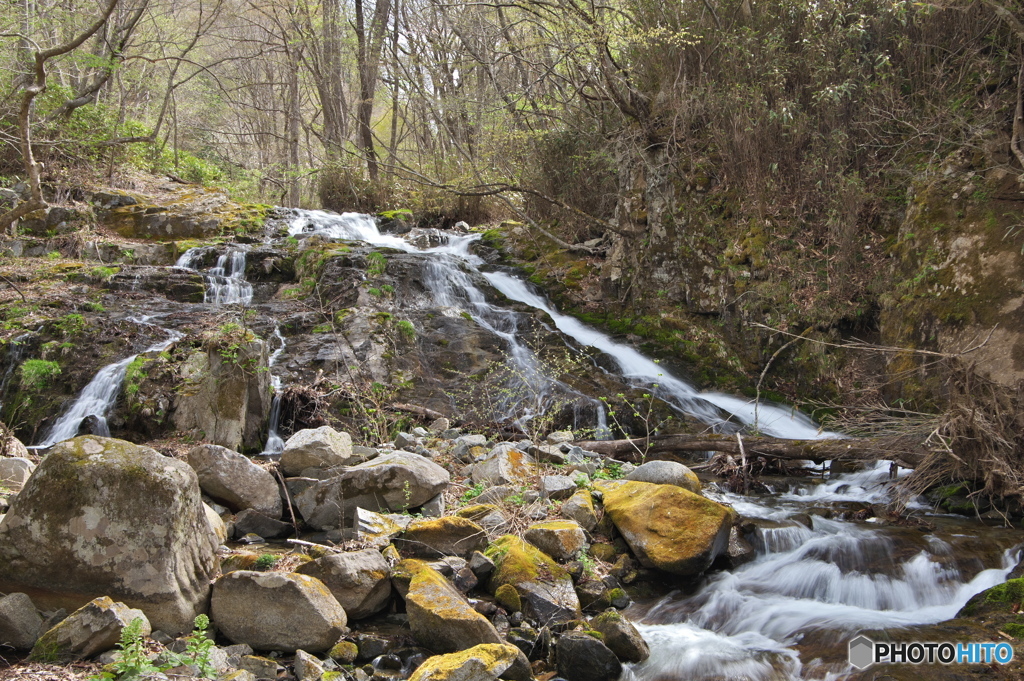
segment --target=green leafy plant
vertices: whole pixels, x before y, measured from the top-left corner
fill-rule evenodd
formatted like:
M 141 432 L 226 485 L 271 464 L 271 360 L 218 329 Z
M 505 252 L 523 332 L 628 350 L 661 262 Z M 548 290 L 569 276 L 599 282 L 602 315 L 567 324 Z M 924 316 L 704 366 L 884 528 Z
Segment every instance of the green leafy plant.
M 408 341 L 413 341 L 416 337 L 416 333 L 415 326 L 409 320 L 401 320 L 397 322 L 396 327 L 404 338 Z
M 485 483 L 479 482 L 465 491 L 460 498 L 462 502 L 468 502 L 480 496 L 483 492 L 485 488 Z
M 20 370 L 21 374 L 20 381 L 21 388 L 27 390 L 41 390 L 47 387 L 50 381 L 61 373 L 61 369 L 58 362 L 38 359 L 30 359 L 22 363 Z
M 117 660 L 110 665 L 110 670 L 89 679 L 116 679 L 123 681 L 133 679 L 160 671 L 149 659 L 143 640 L 142 631 L 142 618 L 134 618 L 129 624 L 122 629 L 118 644 L 119 654 Z
M 275 565 L 278 560 L 278 556 L 268 553 L 264 553 L 259 555 L 253 565 L 254 570 L 266 571 L 270 569 Z
M 370 276 L 381 276 L 386 271 L 387 258 L 382 254 L 375 251 L 367 255 L 367 274 Z
M 207 615 L 201 614 L 194 619 L 194 629 L 186 641 L 186 649 L 183 655 L 184 661 L 195 666 L 203 678 L 216 678 L 216 670 L 211 660 L 211 652 L 214 647 L 214 641 L 209 637 L 207 632 L 210 623 Z

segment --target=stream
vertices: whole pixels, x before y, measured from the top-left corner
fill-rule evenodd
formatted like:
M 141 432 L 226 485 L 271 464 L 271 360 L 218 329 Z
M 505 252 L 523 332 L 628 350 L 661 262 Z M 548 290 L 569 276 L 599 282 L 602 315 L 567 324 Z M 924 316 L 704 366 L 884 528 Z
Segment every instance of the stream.
M 929 531 L 879 522 L 844 520 L 846 511 L 889 501 L 892 483 L 888 461 L 825 481 L 819 477 L 769 480 L 770 493 L 742 496 L 712 488 L 706 495 L 734 507 L 742 517 L 757 558 L 734 570 L 707 573 L 700 581 L 660 598 L 633 604 L 628 612 L 653 650 L 649 660 L 626 667 L 621 681 L 690 681 L 718 679 L 834 679 L 852 670 L 845 661 L 846 642 L 862 630 L 936 623 L 953 617 L 973 594 L 1003 581 L 1019 560 L 1021 532 L 985 527 L 960 516 L 929 515 L 923 504 L 913 509 L 935 526 Z M 544 411 L 553 393 L 570 393 L 595 405 L 597 432 L 607 431 L 606 414 L 598 396 L 585 395 L 544 372 L 544 366 L 521 336 L 524 314 L 490 301 L 482 286 L 490 285 L 508 299 L 544 312 L 571 348 L 584 347 L 602 352 L 623 382 L 651 391 L 680 413 L 691 416 L 722 433 L 750 426 L 774 437 L 800 439 L 842 437 L 819 429 L 811 419 L 793 408 L 699 390 L 631 347 L 560 312 L 521 277 L 487 266 L 469 250 L 478 235 L 453 232 L 438 246 L 420 248 L 400 237 L 380 233 L 372 216 L 294 210 L 287 230 L 299 238 L 314 235 L 391 248 L 428 258 L 424 280 L 433 304 L 447 314 L 468 316 L 503 342 L 516 379 L 530 390 L 510 391 L 518 402 L 501 405 L 509 418 L 528 419 Z M 102 368 L 37 447 L 45 447 L 75 435 L 82 420 L 94 415 L 101 430 L 134 355 Z M 250 303 L 253 286 L 244 280 L 246 249 L 230 247 L 205 274 L 208 307 Z M 275 456 L 284 446 L 277 429 L 282 380 L 273 375 L 275 398 L 264 456 Z M 273 368 L 289 345 L 276 325 L 269 367 Z M 195 270 L 203 249 L 192 249 L 177 264 Z M 165 349 L 181 335 L 163 328 L 168 337 L 143 352 Z M 152 325 L 148 317 L 132 321 Z

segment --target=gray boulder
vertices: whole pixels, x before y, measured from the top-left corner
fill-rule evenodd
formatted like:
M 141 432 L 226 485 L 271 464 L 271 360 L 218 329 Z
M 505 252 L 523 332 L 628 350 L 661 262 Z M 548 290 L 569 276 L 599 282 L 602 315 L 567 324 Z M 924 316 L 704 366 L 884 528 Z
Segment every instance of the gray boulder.
M 197 476 L 188 465 L 149 448 L 110 438 L 83 436 L 54 445 L 0 523 L 0 592 L 28 592 L 40 609 L 74 609 L 99 596 L 109 596 L 146 612 L 152 624 L 170 634 L 191 630 L 194 617 L 205 611 L 219 541 L 202 502 Z
M 294 573 L 237 570 L 224 575 L 214 584 L 211 602 L 211 619 L 222 634 L 235 643 L 245 643 L 257 650 L 272 650 L 291 652 L 301 649 L 313 652 L 322 652 L 330 649 L 347 630 L 347 617 L 343 608 L 322 582 L 312 577 Z
M 686 465 L 672 461 L 658 460 L 647 462 L 637 467 L 624 478 L 628 480 L 658 484 L 676 485 L 695 493 L 700 493 L 701 487 L 699 479 Z
M 307 468 L 318 468 L 323 469 L 356 464 L 365 460 L 365 456 L 353 454 L 352 440 L 348 433 L 336 430 L 327 425 L 316 429 L 299 430 L 287 440 L 280 461 L 282 470 L 288 475 L 297 475 Z
M 548 520 L 533 524 L 527 530 L 524 537 L 528 542 L 556 560 L 562 562 L 570 560 L 584 550 L 587 545 L 586 536 L 582 529 L 576 522 L 569 520 Z
M 10 458 L 0 458 L 0 486 L 16 492 L 22 489 L 36 467 L 34 463 L 27 458 L 19 457 L 12 457 Z
M 561 500 L 570 498 L 577 491 L 577 486 L 573 479 L 567 476 L 553 475 L 555 476 L 542 476 L 540 486 L 541 499 Z
M 585 490 L 578 491 L 562 504 L 561 511 L 561 516 L 575 521 L 586 531 L 592 531 L 597 527 L 598 522 L 592 496 L 589 490 Z
M 591 627 L 603 635 L 603 642 L 620 659 L 636 663 L 646 660 L 650 654 L 649 647 L 632 622 L 625 618 L 617 610 L 609 610 L 591 619 Z
M 307 524 L 317 529 L 324 530 L 341 528 L 352 524 L 356 507 L 380 512 L 403 511 L 420 506 L 440 493 L 449 483 L 450 475 L 444 468 L 424 457 L 402 451 L 397 451 L 342 470 L 340 474 L 327 480 L 317 481 L 295 496 L 294 501 Z
M 472 476 L 473 483 L 485 483 L 491 485 L 507 485 L 521 480 L 533 474 L 535 470 L 535 463 L 534 459 L 511 443 L 502 443 L 493 448 L 488 454 L 486 459 L 476 464 L 473 469 Z
M 23 593 L 12 593 L 0 598 L 0 647 L 9 646 L 19 650 L 27 650 L 32 648 L 39 636 L 43 621 L 28 595 Z
M 201 489 L 212 498 L 234 510 L 253 509 L 270 518 L 277 519 L 281 517 L 283 505 L 277 482 L 271 473 L 237 452 L 218 445 L 199 445 L 188 452 L 187 461 L 197 473 Z
M 622 665 L 614 653 L 599 640 L 583 632 L 569 632 L 559 637 L 556 647 L 557 670 L 559 675 L 568 681 L 616 681 L 622 673 Z
M 391 569 L 379 551 L 372 549 L 360 551 L 332 554 L 304 564 L 296 569 L 297 573 L 308 575 L 323 582 L 342 606 L 350 619 L 361 619 L 378 612 L 386 606 L 391 596 Z
M 56 661 L 64 662 L 92 657 L 114 647 L 120 639 L 122 630 L 136 619 L 141 619 L 140 635 L 148 636 L 153 630 L 143 611 L 130 608 L 123 603 L 116 603 L 107 597 L 99 597 L 74 612 L 39 638 L 33 647 L 30 657 L 35 660 Z

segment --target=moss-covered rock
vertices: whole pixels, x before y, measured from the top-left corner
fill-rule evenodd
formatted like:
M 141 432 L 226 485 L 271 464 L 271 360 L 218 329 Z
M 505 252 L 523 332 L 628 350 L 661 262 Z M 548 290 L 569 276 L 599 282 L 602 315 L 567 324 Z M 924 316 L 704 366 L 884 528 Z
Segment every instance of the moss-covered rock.
M 512 645 L 499 643 L 477 645 L 463 651 L 429 658 L 414 672 L 408 681 L 493 681 L 500 678 L 516 681 L 525 681 L 531 678 L 529 664 L 519 649 Z
M 522 608 L 522 602 L 518 592 L 515 587 L 510 584 L 502 584 L 494 591 L 494 596 L 497 603 L 510 612 L 519 612 Z
M 634 625 L 620 613 L 615 610 L 608 610 L 592 619 L 590 623 L 593 629 L 601 633 L 606 646 L 621 659 L 633 662 L 641 662 L 649 657 L 650 653 L 649 647 Z
M 441 556 L 467 556 L 486 547 L 487 537 L 483 527 L 465 517 L 447 516 L 442 518 L 415 520 L 407 527 L 403 534 L 395 539 L 395 545 L 402 552 L 416 556 L 428 558 L 435 558 Z
M 527 541 L 556 560 L 564 562 L 572 559 L 586 549 L 586 536 L 579 524 L 571 520 L 547 520 L 530 525 L 524 536 Z
M 114 647 L 120 638 L 122 631 L 135 620 L 139 620 L 138 634 L 143 637 L 151 634 L 151 625 L 143 612 L 106 597 L 99 597 L 84 605 L 41 636 L 32 648 L 29 658 L 41 662 L 65 662 L 91 657 Z
M 413 637 L 419 644 L 432 650 L 443 652 L 454 652 L 483 643 L 502 643 L 501 638 L 491 623 L 471 607 L 465 599 L 442 575 L 432 568 L 424 566 L 417 570 L 411 579 L 406 597 L 406 605 Z
M 643 566 L 656 568 L 681 576 L 696 575 L 709 568 L 716 557 L 727 549 L 730 530 L 735 520 L 736 513 L 730 508 L 674 485 L 659 485 L 643 482 L 621 482 L 609 483 L 600 481 L 594 485 L 603 492 L 605 511 Z
M 113 439 L 85 435 L 54 446 L 17 497 L 0 528 L 0 592 L 26 592 L 41 609 L 76 608 L 99 596 L 108 596 L 145 611 L 155 627 L 171 633 L 191 630 L 194 617 L 205 610 L 218 540 L 204 510 L 196 474 L 186 463 L 166 457 L 152 449 Z
M 569 575 L 556 561 L 535 547 L 513 535 L 505 535 L 492 543 L 485 553 L 496 564 L 487 588 L 493 593 L 500 587 L 507 584 L 515 587 L 521 598 L 525 614 L 541 622 L 560 622 L 580 617 L 580 604 Z

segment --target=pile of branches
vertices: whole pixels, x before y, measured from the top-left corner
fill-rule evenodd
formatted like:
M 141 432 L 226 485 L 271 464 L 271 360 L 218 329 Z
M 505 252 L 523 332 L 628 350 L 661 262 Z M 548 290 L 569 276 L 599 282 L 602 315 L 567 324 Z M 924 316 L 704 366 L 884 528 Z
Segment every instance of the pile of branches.
M 1018 513 L 1024 506 L 1024 381 L 1011 388 L 998 384 L 978 372 L 974 364 L 956 360 L 949 363 L 947 383 L 948 407 L 938 416 L 936 424 L 923 442 L 931 451 L 911 474 L 902 480 L 899 487 L 899 501 L 904 503 L 936 486 L 962 482 L 971 489 L 976 508 L 985 497 L 997 508 L 1002 507 Z

